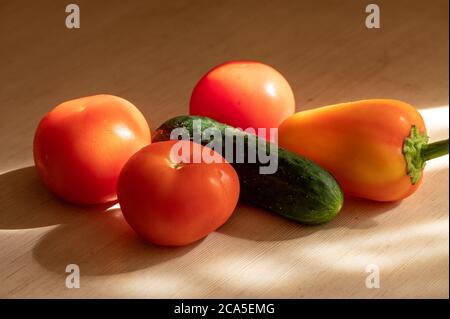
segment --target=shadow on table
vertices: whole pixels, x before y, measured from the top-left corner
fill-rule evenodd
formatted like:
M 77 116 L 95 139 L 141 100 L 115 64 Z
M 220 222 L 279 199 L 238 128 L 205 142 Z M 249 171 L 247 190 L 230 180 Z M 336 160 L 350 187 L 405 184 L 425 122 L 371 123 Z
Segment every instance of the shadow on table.
M 185 254 L 195 247 L 200 242 L 184 247 L 161 247 L 149 244 L 140 239 L 127 224 L 122 215 L 120 209 L 117 209 L 91 216 L 84 225 L 74 224 L 63 225 L 51 231 L 42 238 L 33 249 L 33 256 L 41 265 L 54 272 L 63 273 L 67 264 L 78 264 L 84 275 L 105 275 L 129 272 L 146 268 L 156 265 Z
M 58 198 L 45 188 L 39 179 L 35 168 L 32 166 L 11 171 L 0 175 L 0 229 L 24 229 L 42 227 L 68 223 L 86 217 L 91 213 L 100 212 L 106 210 L 111 204 L 91 206 L 80 206 L 68 204 Z
M 147 244 L 140 240 L 126 223 L 122 216 L 120 209 L 108 209 L 104 206 L 85 207 L 66 204 L 47 191 L 37 178 L 34 167 L 27 167 L 0 175 L 0 186 L 2 190 L 0 194 L 0 229 L 23 229 L 55 225 L 59 225 L 44 235 L 33 248 L 33 257 L 46 268 L 57 273 L 64 273 L 66 265 L 73 263 L 82 267 L 84 275 L 101 275 L 130 272 L 159 264 L 187 253 L 200 243 L 178 248 L 159 247 Z M 336 228 L 361 229 L 368 229 L 377 225 L 375 217 L 396 207 L 399 203 L 380 203 L 359 199 L 347 198 L 343 209 L 333 221 L 319 226 L 304 226 L 277 215 L 240 203 L 230 220 L 217 231 L 228 236 L 257 241 L 283 241 L 307 236 L 314 233 Z
M 218 231 L 226 235 L 234 237 L 257 241 L 278 241 L 287 240 L 304 237 L 314 233 L 336 228 L 345 228 L 351 230 L 369 229 L 377 226 L 376 217 L 396 208 L 403 201 L 391 202 L 377 202 L 358 198 L 346 197 L 344 201 L 344 205 L 340 213 L 331 221 L 325 224 L 314 226 L 308 226 L 299 224 L 282 217 L 276 214 L 241 203 L 238 206 L 229 221 L 223 226 Z M 427 200 L 424 195 L 432 186 L 443 182 L 448 186 L 448 181 L 439 180 L 443 176 L 448 176 L 448 167 L 441 167 L 432 173 L 431 171 L 425 172 L 426 180 L 421 187 L 422 193 L 415 194 L 417 200 Z
M 191 250 L 196 244 L 178 248 L 159 247 L 147 244 L 138 238 L 127 224 L 122 216 L 120 209 L 108 209 L 112 204 L 92 206 L 77 206 L 66 203 L 53 195 L 43 186 L 39 180 L 34 167 L 25 167 L 0 175 L 0 229 L 26 229 L 50 226 L 57 226 L 41 237 L 33 249 L 33 256 L 42 266 L 54 272 L 64 274 L 67 264 L 78 264 L 84 275 L 102 275 L 128 272 L 146 268 L 155 265 L 184 254 Z
M 293 239 L 307 236 L 313 233 L 333 228 L 366 229 L 377 225 L 374 217 L 395 208 L 400 202 L 390 203 L 377 203 L 372 201 L 354 198 L 349 198 L 345 200 L 343 210 L 337 215 L 335 219 L 328 223 L 314 226 L 302 225 L 273 213 L 242 203 L 239 204 L 229 221 L 217 231 L 227 235 L 257 241 L 276 241 Z

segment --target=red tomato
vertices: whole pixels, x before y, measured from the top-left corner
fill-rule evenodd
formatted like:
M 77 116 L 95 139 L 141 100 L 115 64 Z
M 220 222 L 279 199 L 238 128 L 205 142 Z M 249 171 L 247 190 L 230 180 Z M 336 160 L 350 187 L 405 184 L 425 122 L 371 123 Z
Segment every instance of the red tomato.
M 117 199 L 116 191 L 117 181 L 120 171 L 126 162 L 133 154 L 151 141 L 150 132 L 147 122 L 141 113 L 133 104 L 119 97 L 108 95 L 96 95 L 67 101 L 57 106 L 42 119 L 35 134 L 34 143 L 34 158 L 36 167 L 41 178 L 52 191 L 61 197 L 71 202 L 79 204 L 90 204 L 107 202 Z
M 279 72 L 267 65 L 256 62 L 237 61 L 226 63 L 218 66 L 209 71 L 197 84 L 193 91 L 190 102 L 190 114 L 206 116 L 229 125 L 243 129 L 250 128 L 266 128 L 266 135 L 260 132 L 259 136 L 269 139 L 269 128 L 278 128 L 282 121 L 294 113 L 295 109 L 294 95 L 288 82 Z
M 125 219 L 136 232 L 147 241 L 160 245 L 175 246 L 185 245 L 201 239 L 225 223 L 232 213 L 237 203 L 239 195 L 239 182 L 237 174 L 231 165 L 217 153 L 210 149 L 215 158 L 219 158 L 223 163 L 207 163 L 202 160 L 200 163 L 180 163 L 173 158 L 174 146 L 177 142 L 189 148 L 191 156 L 194 143 L 189 141 L 176 141 L 172 140 L 152 144 L 140 150 L 125 165 L 120 175 L 118 185 L 118 198 Z M 206 148 L 198 144 L 194 144 L 202 151 Z

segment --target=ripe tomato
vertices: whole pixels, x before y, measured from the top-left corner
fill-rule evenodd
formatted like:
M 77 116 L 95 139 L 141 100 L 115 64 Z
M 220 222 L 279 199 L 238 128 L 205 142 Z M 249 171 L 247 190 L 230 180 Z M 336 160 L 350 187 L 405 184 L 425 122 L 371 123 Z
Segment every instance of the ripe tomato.
M 239 182 L 237 174 L 231 165 L 217 153 L 210 149 L 215 158 L 219 158 L 223 163 L 207 163 L 203 160 L 199 163 L 181 163 L 173 158 L 174 144 L 179 143 L 190 149 L 191 157 L 194 143 L 189 141 L 176 141 L 172 140 L 152 144 L 140 150 L 126 163 L 120 175 L 118 185 L 118 198 L 124 217 L 131 227 L 142 237 L 146 240 L 159 245 L 176 246 L 185 245 L 203 238 L 226 222 L 232 213 L 237 203 L 239 195 Z M 202 151 L 206 148 L 198 144 L 194 144 Z
M 71 202 L 81 204 L 91 204 L 112 201 L 117 198 L 116 191 L 117 181 L 120 171 L 125 163 L 133 154 L 151 141 L 150 132 L 147 122 L 141 113 L 133 104 L 119 97 L 108 95 L 96 95 L 67 101 L 57 106 L 42 119 L 35 134 L 34 143 L 34 158 L 36 167 L 42 180 L 54 193 Z
M 226 63 L 218 66 L 209 71 L 197 84 L 193 91 L 190 102 L 190 115 L 196 115 L 207 116 L 223 123 L 243 129 L 252 128 L 256 130 L 260 128 L 266 128 L 266 135 L 261 132 L 258 135 L 269 140 L 269 128 L 278 128 L 282 121 L 294 113 L 295 109 L 294 95 L 288 82 L 279 72 L 267 65 L 256 62 L 236 61 Z

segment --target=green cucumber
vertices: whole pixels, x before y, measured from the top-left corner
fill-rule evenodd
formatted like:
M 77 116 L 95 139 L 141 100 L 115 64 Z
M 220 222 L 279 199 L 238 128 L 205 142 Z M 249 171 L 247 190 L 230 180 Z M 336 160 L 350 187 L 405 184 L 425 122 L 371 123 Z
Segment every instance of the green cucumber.
M 214 140 L 214 136 L 208 136 L 211 129 L 216 130 L 221 134 L 222 154 L 225 158 L 225 144 L 226 132 L 243 138 L 245 147 L 244 163 L 231 162 L 239 177 L 241 190 L 240 199 L 249 203 L 276 213 L 288 218 L 304 224 L 320 224 L 332 220 L 340 210 L 343 204 L 343 194 L 340 187 L 332 175 L 313 162 L 263 140 L 254 135 L 205 117 L 195 116 L 178 116 L 163 123 L 155 132 L 152 138 L 152 142 L 164 141 L 169 140 L 173 129 L 185 128 L 189 134 L 190 140 L 194 140 L 194 132 L 201 138 L 201 145 L 210 144 Z M 264 165 L 256 155 L 256 162 L 248 163 L 248 154 L 250 150 L 257 152 L 258 144 L 266 147 L 267 152 L 271 146 L 278 150 L 278 169 L 272 174 L 260 174 L 260 167 Z M 193 123 L 197 120 L 201 120 L 201 128 Z M 236 140 L 233 140 L 235 153 L 236 151 Z M 208 134 L 201 134 L 208 129 Z

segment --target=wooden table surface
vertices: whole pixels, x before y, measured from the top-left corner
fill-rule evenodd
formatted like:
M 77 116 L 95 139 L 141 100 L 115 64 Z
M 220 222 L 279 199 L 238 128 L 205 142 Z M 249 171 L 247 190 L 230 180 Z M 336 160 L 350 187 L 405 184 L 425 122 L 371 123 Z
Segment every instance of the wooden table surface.
M 190 93 L 197 80 L 211 67 L 227 60 L 244 59 L 260 60 L 277 68 L 292 84 L 298 110 L 339 102 L 376 97 L 401 99 L 415 105 L 425 117 L 432 140 L 448 137 L 448 53 L 448 1 L 376 1 L 381 10 L 381 29 L 365 28 L 365 6 L 371 2 L 354 0 L 298 1 L 239 0 L 233 1 L 75 1 L 81 8 L 81 28 L 70 30 L 65 27 L 65 1 L 10 1 L 0 0 L 0 279 L 0 297 L 140 297 L 151 298 L 194 297 L 296 297 L 430 297 L 449 298 L 449 156 L 428 163 L 423 184 L 417 193 L 402 202 L 384 204 L 348 199 L 341 214 L 330 223 L 317 227 L 304 227 L 264 211 L 240 204 L 227 224 L 198 243 L 178 249 L 156 247 L 142 243 L 125 223 L 118 208 L 72 206 L 53 197 L 38 181 L 32 162 L 32 138 L 39 120 L 50 109 L 64 100 L 99 93 L 115 94 L 130 100 L 141 109 L 153 129 L 169 117 L 187 112 Z M 81 288 L 68 290 L 65 285 L 67 264 L 79 264 L 81 273 Z M 366 289 L 367 265 L 379 266 L 381 287 L 377 289 Z

